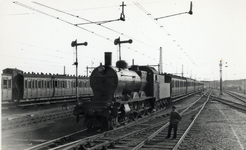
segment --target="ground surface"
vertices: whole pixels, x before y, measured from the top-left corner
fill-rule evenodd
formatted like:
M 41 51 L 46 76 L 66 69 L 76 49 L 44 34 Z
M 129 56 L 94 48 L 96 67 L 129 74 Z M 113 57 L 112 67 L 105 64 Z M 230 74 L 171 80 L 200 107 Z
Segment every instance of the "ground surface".
M 202 112 L 195 125 L 198 130 L 198 132 L 188 135 L 188 138 L 186 138 L 182 149 L 187 149 L 191 150 L 196 149 L 207 150 L 220 150 L 224 149 L 231 150 L 235 150 L 246 149 L 246 112 L 241 112 L 215 101 L 210 101 L 206 106 L 204 111 Z M 75 117 L 71 117 L 66 119 L 56 121 L 52 121 L 46 124 L 33 125 L 27 128 L 23 128 L 17 129 L 10 131 L 6 131 L 2 132 L 2 150 L 16 149 L 16 145 L 20 149 L 24 149 L 30 146 L 36 142 L 42 142 L 48 139 L 54 139 L 62 135 L 65 135 L 72 132 L 75 132 L 84 128 L 82 123 L 83 121 L 82 117 L 78 124 L 75 123 Z M 190 100 L 193 101 L 196 99 L 192 97 L 189 101 L 185 101 L 182 103 L 176 105 L 178 109 L 186 105 L 190 104 Z M 8 143 L 15 141 L 14 145 Z M 199 97 L 198 93 L 195 97 Z M 219 96 L 218 92 L 216 96 Z
M 197 128 L 198 132 L 189 135 L 186 139 L 183 145 L 185 149 L 218 150 L 242 150 L 246 149 L 246 112 L 242 112 L 215 101 L 210 101 L 206 106 L 204 111 L 202 112 L 195 125 L 195 128 Z

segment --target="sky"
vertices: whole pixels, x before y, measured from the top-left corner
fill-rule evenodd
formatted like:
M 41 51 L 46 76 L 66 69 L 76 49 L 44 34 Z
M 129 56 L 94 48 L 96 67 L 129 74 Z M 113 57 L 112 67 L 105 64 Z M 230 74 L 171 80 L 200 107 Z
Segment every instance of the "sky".
M 220 76 L 220 71 L 219 64 L 222 59 L 223 80 L 246 79 L 246 27 L 246 0 L 240 0 L 236 1 L 226 0 L 198 0 L 192 1 L 193 5 L 193 15 L 185 14 L 177 15 L 156 20 L 154 18 L 172 15 L 190 11 L 190 0 L 138 0 L 134 1 L 128 0 L 123 1 L 125 5 L 124 9 L 125 21 L 115 21 L 104 23 L 100 25 L 90 22 L 116 20 L 120 18 L 122 11 L 122 1 L 116 0 L 106 0 L 102 1 L 96 0 L 24 0 L 18 1 L 0 0 L 0 69 L 11 68 L 16 68 L 26 72 L 63 74 L 65 66 L 65 74 L 75 74 L 75 66 L 72 64 L 76 61 L 75 48 L 70 45 L 75 39 L 79 43 L 87 42 L 88 46 L 77 46 L 79 68 L 78 75 L 87 75 L 87 71 L 86 67 L 95 67 L 104 62 L 104 52 L 112 52 L 113 66 L 119 58 L 119 46 L 114 44 L 114 40 L 119 38 L 124 41 L 132 39 L 133 43 L 127 43 L 121 44 L 121 59 L 126 61 L 130 67 L 134 59 L 134 65 L 158 65 L 160 58 L 160 47 L 162 47 L 162 54 L 163 72 L 181 75 L 182 71 L 185 77 L 189 77 L 199 80 L 219 80 Z M 90 68 L 88 72 L 90 75 Z

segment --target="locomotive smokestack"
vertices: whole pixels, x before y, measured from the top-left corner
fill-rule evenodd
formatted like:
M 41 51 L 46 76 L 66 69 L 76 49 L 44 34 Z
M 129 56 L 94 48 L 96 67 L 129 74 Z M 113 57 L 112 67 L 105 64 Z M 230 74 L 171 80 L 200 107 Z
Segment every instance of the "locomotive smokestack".
M 105 52 L 105 66 L 111 66 L 112 64 L 112 52 Z

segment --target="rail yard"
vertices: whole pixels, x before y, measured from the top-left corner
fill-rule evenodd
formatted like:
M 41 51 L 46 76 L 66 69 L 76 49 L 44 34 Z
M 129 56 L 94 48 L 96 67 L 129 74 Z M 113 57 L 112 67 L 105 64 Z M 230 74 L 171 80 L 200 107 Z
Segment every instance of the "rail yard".
M 0 39 L 1 79 L 1 149 L 6 150 L 107 150 L 197 150 L 242 150 L 246 149 L 246 88 L 245 69 L 245 50 L 245 42 L 240 39 L 246 39 L 245 29 L 240 23 L 246 23 L 243 18 L 237 17 L 239 12 L 246 14 L 245 2 L 223 2 L 223 6 L 216 1 L 210 7 L 207 1 L 198 1 L 194 3 L 186 0 L 160 1 L 140 0 L 134 1 L 128 0 L 120 2 L 119 1 L 75 0 L 58 2 L 45 0 L 8 1 L 4 0 L 0 5 L 0 27 L 1 35 Z M 217 2 L 222 9 L 218 11 Z M 232 11 L 231 7 L 239 9 Z M 215 19 L 221 21 L 215 23 Z
M 137 122 L 129 122 L 113 130 L 108 131 L 98 130 L 89 130 L 81 123 L 75 124 L 75 118 L 69 110 L 62 110 L 70 115 L 64 114 L 60 117 L 51 117 L 42 121 L 37 121 L 20 126 L 13 126 L 10 128 L 3 129 L 3 147 L 10 149 L 16 149 L 17 147 L 21 149 L 106 149 L 104 148 L 111 149 L 203 149 L 220 148 L 239 149 L 245 147 L 245 136 L 243 131 L 245 131 L 245 115 L 246 109 L 245 104 L 240 106 L 233 106 L 219 102 L 226 98 L 235 101 L 231 97 L 223 95 L 224 96 L 219 96 L 219 90 L 211 90 L 201 93 L 197 93 L 191 96 L 175 101 L 178 111 L 182 115 L 182 119 L 179 125 L 177 139 L 166 139 L 170 111 L 170 107 L 163 108 L 151 114 L 146 114 L 139 118 Z M 29 117 L 38 118 L 32 111 L 23 116 L 19 116 L 19 119 L 29 116 Z M 2 120 L 2 122 L 11 121 L 18 118 L 13 118 L 9 120 Z M 16 121 L 12 124 L 17 124 L 21 122 Z M 62 111 L 60 107 L 56 109 Z M 60 114 L 57 110 L 56 114 Z M 240 108 L 242 106 L 244 110 Z M 223 130 L 218 129 L 223 128 Z

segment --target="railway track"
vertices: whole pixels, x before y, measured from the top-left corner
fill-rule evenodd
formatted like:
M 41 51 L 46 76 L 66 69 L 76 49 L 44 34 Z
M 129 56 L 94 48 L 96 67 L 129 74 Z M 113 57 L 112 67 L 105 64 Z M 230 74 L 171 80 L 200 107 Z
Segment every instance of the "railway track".
M 65 110 L 60 110 L 60 107 L 57 107 L 57 110 L 53 110 L 52 112 L 45 112 L 45 111 L 41 113 L 36 114 L 36 113 L 24 116 L 24 117 L 11 118 L 7 118 L 7 120 L 2 120 L 2 130 L 6 130 L 13 129 L 21 127 L 23 127 L 45 122 L 50 121 L 62 119 L 73 116 L 73 109 Z M 177 102 L 194 94 L 197 94 L 195 93 L 194 93 L 175 100 L 175 102 Z M 85 101 L 88 100 L 87 98 L 83 100 Z M 19 113 L 21 113 L 20 111 Z
M 101 132 L 92 136 L 86 138 L 86 137 L 74 135 L 71 135 L 60 138 L 62 142 L 59 140 L 52 140 L 50 144 L 47 144 L 49 141 L 46 142 L 46 144 L 41 144 L 34 147 L 29 148 L 28 150 L 37 149 L 47 149 L 47 148 L 55 150 L 56 149 L 107 149 L 131 149 L 135 147 L 140 143 L 146 140 L 150 136 L 157 131 L 165 128 L 168 126 L 169 116 L 170 112 L 164 111 L 159 111 L 152 114 L 147 115 L 140 119 L 136 122 L 131 122 L 112 131 Z M 206 96 L 202 95 L 197 101 L 191 104 L 188 108 L 179 110 L 183 113 L 189 110 L 192 112 L 195 111 L 192 107 L 200 101 Z M 129 146 L 127 142 L 134 143 L 134 144 Z M 86 134 L 81 132 L 80 135 Z M 60 142 L 62 144 L 56 144 Z M 201 107 L 201 104 L 198 105 Z M 162 139 L 165 140 L 165 137 Z
M 166 124 L 159 129 L 143 141 L 139 144 L 133 148 L 133 150 L 144 149 L 142 150 L 153 149 L 171 149 L 176 150 L 181 147 L 180 146 L 191 129 L 195 122 L 197 118 L 205 106 L 208 101 L 210 97 L 210 95 L 209 94 L 207 99 L 201 97 L 195 102 L 188 107 L 180 113 L 182 116 L 182 120 L 180 123 L 178 132 L 177 137 L 179 138 L 175 139 L 165 139 L 166 134 L 167 135 L 168 130 L 167 126 L 168 128 L 169 123 Z
M 76 97 L 75 96 L 73 97 L 63 97 L 49 98 L 37 99 L 25 100 L 21 100 L 18 102 L 8 102 L 2 103 L 2 110 L 14 109 L 18 107 L 21 108 L 36 106 L 43 105 L 58 104 L 67 103 L 71 103 L 76 101 Z M 90 96 L 84 96 L 79 98 L 81 102 L 82 101 L 86 101 L 90 100 L 92 96 L 88 95 Z
M 2 130 L 7 130 L 11 129 L 18 128 L 31 125 L 42 123 L 49 121 L 57 120 L 65 118 L 72 116 L 73 116 L 73 110 L 65 110 L 67 111 L 61 110 L 50 113 L 42 113 L 34 115 L 28 115 L 24 117 L 9 119 L 11 120 L 6 120 L 2 121 Z
M 229 96 L 230 95 L 235 98 L 241 101 L 242 103 L 243 101 L 246 105 L 246 97 L 240 95 L 230 91 L 225 91 L 225 94 L 226 92 Z
M 246 104 L 243 105 L 243 104 L 236 103 L 229 100 L 224 99 L 212 96 L 212 99 L 220 102 L 221 103 L 225 104 L 231 107 L 244 111 L 246 111 Z

